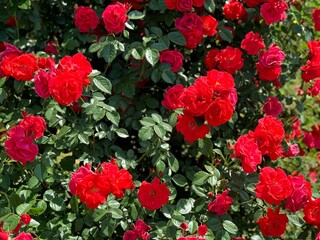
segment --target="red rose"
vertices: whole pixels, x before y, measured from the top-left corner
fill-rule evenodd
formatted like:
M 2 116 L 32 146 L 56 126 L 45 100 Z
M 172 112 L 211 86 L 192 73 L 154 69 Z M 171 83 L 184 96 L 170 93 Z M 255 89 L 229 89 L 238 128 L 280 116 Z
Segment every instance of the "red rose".
M 142 240 L 146 240 L 150 239 L 150 234 L 146 231 L 150 231 L 151 229 L 152 228 L 143 221 L 139 219 L 138 219 L 134 225 L 133 226 L 133 230 L 126 231 L 123 237 L 123 240 L 131 240 L 141 238 Z
M 315 29 L 316 31 L 320 31 L 320 8 L 315 8 L 317 9 L 312 9 L 312 19 L 314 23 Z
M 89 81 L 88 75 L 92 72 L 92 68 L 90 63 L 85 56 L 81 53 L 78 53 L 73 56 L 66 56 L 62 58 L 59 62 L 58 69 L 64 72 L 73 72 L 77 74 L 79 78 L 78 82 L 80 81 L 84 87 L 90 84 L 90 79 Z
M 320 57 L 315 57 L 310 60 L 307 61 L 307 64 L 301 67 L 302 74 L 302 78 L 305 82 L 309 82 L 311 80 L 320 77 Z
M 244 0 L 245 4 L 249 7 L 255 7 L 259 5 L 262 1 L 263 0 Z
M 202 41 L 203 35 L 203 23 L 201 17 L 194 13 L 185 13 L 182 18 L 177 18 L 175 21 L 175 26 L 179 32 L 181 32 L 184 36 L 186 40 L 186 44 L 185 47 L 192 49 L 197 47 L 198 44 Z
M 177 0 L 165 0 L 165 3 L 168 9 L 171 10 L 176 9 Z
M 292 185 L 286 174 L 282 169 L 278 168 L 275 169 L 270 167 L 263 167 L 260 172 L 259 181 L 256 185 L 255 191 L 257 198 L 264 200 L 266 203 L 279 205 L 282 201 L 291 195 L 293 190 Z
M 283 109 L 282 105 L 278 99 L 279 98 L 274 97 L 270 97 L 268 98 L 267 98 L 266 102 L 263 107 L 263 111 L 266 115 L 270 115 L 275 117 L 279 115 L 283 110 Z
M 169 63 L 171 66 L 171 71 L 174 72 L 178 72 L 179 70 L 182 66 L 184 57 L 183 56 L 178 50 L 166 50 L 160 52 L 160 63 Z
M 254 55 L 259 53 L 261 49 L 265 48 L 265 44 L 259 33 L 255 33 L 251 31 L 245 35 L 245 39 L 242 40 L 241 44 L 241 48 L 245 50 L 249 55 Z
M 22 214 L 20 217 L 20 221 L 27 225 L 30 224 L 31 220 L 31 218 L 29 214 Z
M 106 200 L 107 196 L 111 193 L 111 188 L 108 181 L 108 177 L 106 176 L 93 173 L 89 173 L 91 174 L 86 174 L 82 179 L 82 180 L 77 183 L 76 190 L 76 194 L 79 198 L 81 202 L 85 203 L 88 207 L 93 209 L 97 208 L 99 204 L 103 204 Z
M 19 126 L 20 126 L 24 129 L 25 133 L 26 136 L 35 139 L 37 139 L 43 136 L 46 129 L 46 124 L 44 118 L 38 116 L 30 115 L 27 116 L 27 113 L 23 113 L 23 119 L 19 122 Z
M 261 218 L 257 221 L 260 227 L 262 234 L 265 236 L 279 237 L 285 232 L 287 221 L 288 223 L 288 217 L 284 214 L 279 214 L 280 208 L 275 209 L 274 211 L 270 208 L 268 208 L 267 212 L 267 216 Z
M 309 54 L 309 58 L 311 59 L 320 57 L 320 39 L 316 40 L 313 40 L 315 41 L 309 40 L 308 42 Z
M 38 147 L 37 145 L 33 143 L 33 139 L 25 135 L 25 131 L 23 127 L 19 126 L 16 126 L 12 128 L 8 131 L 9 140 L 8 138 L 5 142 L 5 149 L 8 156 L 12 158 L 12 159 L 22 163 L 25 167 L 28 161 L 33 162 L 35 158 L 38 153 Z
M 257 142 L 259 149 L 262 153 L 263 155 L 268 154 L 271 159 L 271 160 L 275 160 L 279 157 L 282 156 L 283 150 L 281 144 L 282 141 L 284 137 L 284 130 L 283 123 L 279 120 L 272 116 L 265 116 L 259 120 L 258 125 L 255 129 L 253 134 L 256 142 Z
M 262 154 L 258 147 L 257 143 L 255 142 L 253 137 L 251 135 L 253 134 L 246 134 L 244 135 L 239 137 L 236 142 L 234 146 L 234 153 L 235 157 L 241 160 L 243 169 L 246 173 L 250 173 L 255 172 L 257 167 L 262 161 Z
M 13 239 L 15 240 L 32 240 L 34 239 L 30 233 L 27 233 L 23 232 L 21 233 L 17 236 Z
M 201 18 L 203 22 L 203 35 L 212 36 L 213 36 L 217 33 L 216 29 L 218 25 L 218 21 L 213 17 L 210 15 L 202 15 Z
M 151 183 L 149 183 L 145 181 L 143 181 L 138 191 L 138 198 L 140 202 L 141 205 L 151 211 L 152 210 L 156 210 L 160 208 L 168 202 L 169 200 L 170 191 L 165 183 L 160 184 L 160 179 L 156 177 L 155 177 Z
M 172 87 L 168 87 L 164 95 L 164 100 L 161 102 L 164 107 L 169 110 L 175 110 L 175 109 L 184 107 L 184 103 L 182 102 L 181 97 L 184 92 L 185 89 L 182 84 L 177 84 Z
M 263 52 L 259 55 L 259 61 L 256 66 L 259 74 L 259 78 L 262 80 L 269 81 L 273 81 L 277 79 L 280 75 L 282 71 L 281 66 L 282 61 L 285 59 L 285 55 L 276 44 L 272 44 L 267 51 Z
M 307 147 L 311 149 L 312 148 L 320 149 L 320 125 L 316 125 L 318 126 L 312 126 L 312 131 L 310 132 L 305 131 L 303 140 Z
M 81 96 L 82 95 L 83 83 L 80 76 L 75 72 L 64 72 L 57 70 L 56 76 L 50 78 L 49 85 L 49 91 L 52 96 L 59 104 L 64 105 L 68 105 L 74 102 L 77 102 L 78 100 Z
M 317 198 L 317 199 L 309 201 L 304 207 L 303 211 L 304 213 L 304 219 L 306 223 L 318 226 L 320 225 L 320 198 Z
M 42 69 L 48 70 L 52 72 L 54 72 L 56 69 L 55 64 L 55 60 L 53 58 L 49 57 L 39 57 L 37 58 L 38 64 L 38 66 L 40 70 L 44 70 Z
M 69 187 L 70 192 L 75 195 L 77 191 L 77 186 L 80 181 L 82 181 L 82 180 L 86 175 L 93 174 L 93 172 L 91 170 L 91 166 L 88 164 L 84 165 L 86 166 L 81 166 L 77 171 L 72 173 L 72 177 L 68 185 Z
M 46 47 L 45 45 L 44 51 L 48 54 L 54 54 L 52 55 L 58 54 L 58 44 L 57 42 L 53 40 L 54 41 L 51 41 L 47 42 Z
M 198 235 L 203 236 L 205 235 L 208 229 L 207 225 L 205 224 L 201 224 L 198 228 L 198 230 L 197 228 Z
M 7 43 L 0 43 L 0 62 L 2 61 L 5 56 L 14 55 L 16 56 L 21 55 L 24 53 L 21 51 L 15 46 L 11 44 Z
M 81 6 L 76 9 L 74 18 L 75 22 L 75 26 L 78 27 L 79 31 L 82 32 L 87 32 L 96 28 L 99 22 L 99 18 L 94 10 L 89 7 L 88 7 Z
M 176 128 L 178 132 L 179 132 L 183 135 L 185 140 L 191 143 L 197 140 L 197 139 L 201 139 L 205 137 L 205 135 L 209 133 L 210 129 L 206 124 L 201 124 L 199 125 L 195 120 L 191 113 L 185 110 L 182 115 L 178 115 L 178 120 L 176 124 Z
M 114 158 L 113 158 L 111 162 L 106 162 L 102 163 L 98 169 L 97 168 L 96 173 L 101 175 L 107 177 L 108 181 L 109 181 L 111 193 L 117 197 L 118 198 L 122 198 L 124 195 L 124 190 L 128 189 L 132 189 L 136 188 L 132 180 L 132 175 L 125 169 L 119 169 Z
M 116 4 L 111 4 L 107 6 L 102 14 L 102 16 L 106 30 L 110 33 L 118 34 L 124 30 L 125 28 L 125 23 L 126 23 L 128 19 L 126 6 L 119 2 L 114 3 Z
M 292 184 L 293 188 L 291 195 L 287 198 L 285 208 L 289 210 L 291 212 L 295 212 L 303 208 L 307 203 L 307 202 L 311 200 L 312 194 L 311 186 L 310 182 L 306 181 L 302 175 L 298 175 L 300 176 L 288 176 L 288 177 Z
M 0 240 L 9 240 L 9 234 L 6 232 L 4 232 L 0 230 Z
M 228 19 L 234 20 L 243 19 L 247 18 L 247 12 L 242 3 L 236 0 L 231 0 L 231 1 L 225 4 L 223 8 L 223 12 L 224 16 Z
M 6 76 L 10 76 L 16 79 L 16 80 L 27 81 L 31 80 L 33 77 L 34 73 L 38 70 L 38 66 L 37 59 L 33 54 L 24 54 L 20 55 L 11 55 L 7 56 L 2 59 L 1 66 L 2 70 Z
M 282 0 L 278 0 L 280 1 L 272 2 L 268 2 L 261 5 L 260 9 L 260 13 L 262 17 L 265 21 L 267 25 L 281 21 L 286 19 L 287 15 L 286 17 L 285 9 L 286 11 L 288 8 L 288 6 L 286 2 Z
M 233 89 L 235 85 L 234 79 L 232 75 L 227 72 L 219 71 L 214 69 L 207 72 L 207 81 L 214 91 L 222 92 L 223 91 L 229 91 Z
M 320 93 L 320 80 L 318 77 L 318 80 L 317 78 L 313 84 L 313 86 L 308 89 L 308 91 L 313 97 L 319 95 Z
M 242 58 L 242 54 L 241 50 L 237 48 L 233 48 L 229 46 L 228 47 L 222 50 L 217 54 L 216 58 L 218 61 L 218 66 L 219 70 L 224 71 L 225 71 L 231 74 L 235 74 L 236 71 L 241 69 L 242 68 L 244 63 L 244 59 Z
M 188 111 L 194 116 L 200 116 L 204 114 L 208 109 L 213 100 L 212 101 L 213 94 L 213 90 L 208 83 L 207 78 L 205 77 L 200 77 L 195 80 L 194 84 L 190 86 L 184 90 L 184 94 L 180 97 L 185 106 Z
M 209 211 L 217 214 L 220 216 L 225 215 L 230 208 L 233 202 L 233 199 L 229 196 L 228 195 L 229 191 L 227 190 L 226 190 L 221 194 L 217 194 L 216 199 L 208 204 L 208 209 Z
M 51 74 L 42 69 L 40 69 L 37 73 L 34 78 L 35 92 L 37 93 L 39 97 L 43 98 L 47 98 L 51 96 L 48 86 L 49 82 L 49 77 L 50 79 Z
M 234 108 L 230 101 L 227 99 L 216 98 L 210 105 L 208 109 L 205 113 L 205 119 L 208 123 L 210 126 L 214 127 L 219 126 L 229 121 L 231 118 L 233 114 Z
M 191 11 L 192 9 L 192 0 L 177 0 L 176 3 L 176 7 L 175 7 L 178 11 L 183 12 Z
M 219 51 L 219 49 L 215 48 L 216 49 L 209 50 L 205 57 L 204 63 L 208 70 L 211 70 L 215 68 L 218 63 L 218 59 L 217 61 L 216 56 L 218 55 Z

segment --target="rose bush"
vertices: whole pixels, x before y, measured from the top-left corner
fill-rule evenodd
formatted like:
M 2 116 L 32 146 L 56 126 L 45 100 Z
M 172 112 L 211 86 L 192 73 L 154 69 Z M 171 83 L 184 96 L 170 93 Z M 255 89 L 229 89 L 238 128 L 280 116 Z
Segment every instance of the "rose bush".
M 308 1 L 284 0 L 150 0 L 76 1 L 72 0 L 58 1 L 5 0 L 0 3 L 0 152 L 0 239 L 207 239 L 319 239 L 320 215 L 319 175 L 320 149 L 319 95 L 320 91 L 320 0 Z

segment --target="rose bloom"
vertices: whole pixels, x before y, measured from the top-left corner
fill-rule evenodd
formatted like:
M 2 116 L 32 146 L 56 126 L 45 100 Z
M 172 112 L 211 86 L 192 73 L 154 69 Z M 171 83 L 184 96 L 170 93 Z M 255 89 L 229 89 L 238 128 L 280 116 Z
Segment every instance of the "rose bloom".
M 219 50 L 220 49 L 215 48 L 210 50 L 209 50 L 205 57 L 204 63 L 208 70 L 212 70 L 213 69 L 217 66 L 218 62 L 218 60 L 216 58 L 217 54 L 218 56 Z
M 181 18 L 176 18 L 175 22 L 175 26 L 177 30 L 183 34 L 186 40 L 186 44 L 185 47 L 192 49 L 197 47 L 198 44 L 202 41 L 203 35 L 203 22 L 201 18 L 201 17 L 194 13 L 184 13 L 183 17 Z
M 22 214 L 20 217 L 20 221 L 27 225 L 30 224 L 31 220 L 31 218 L 29 214 Z
M 216 59 L 218 60 L 218 66 L 219 70 L 224 71 L 225 71 L 231 74 L 235 74 L 236 71 L 241 69 L 242 68 L 244 63 L 244 59 L 242 57 L 242 53 L 240 49 L 238 48 L 233 48 L 229 46 L 217 53 Z
M 254 55 L 259 53 L 261 49 L 265 48 L 265 44 L 259 33 L 255 33 L 251 31 L 252 32 L 247 33 L 241 43 L 241 48 L 245 50 L 249 55 Z
M 247 12 L 242 3 L 236 0 L 232 0 L 230 1 L 224 5 L 223 9 L 223 13 L 224 15 L 227 19 L 236 20 L 243 19 L 247 18 Z
M 319 124 L 317 125 L 312 126 L 312 128 L 311 132 L 309 132 L 305 131 L 304 134 L 303 140 L 305 144 L 306 144 L 308 148 L 313 149 L 311 148 L 320 149 L 320 126 Z
M 132 175 L 125 169 L 119 169 L 114 158 L 112 158 L 111 162 L 105 162 L 100 165 L 99 168 L 96 169 L 96 173 L 100 175 L 104 176 L 108 179 L 110 187 L 111 193 L 118 198 L 122 198 L 124 195 L 124 190 L 129 189 L 133 189 L 136 187 L 135 186 L 132 179 Z
M 287 150 L 284 154 L 285 157 L 290 157 L 297 156 L 299 154 L 300 150 L 298 144 L 292 144 L 288 146 L 288 152 Z
M 39 97 L 44 98 L 49 98 L 51 95 L 48 87 L 49 79 L 51 75 L 51 74 L 42 69 L 40 69 L 36 74 L 34 78 L 35 91 L 38 95 Z
M 2 70 L 6 76 L 10 76 L 18 80 L 24 81 L 28 81 L 32 79 L 34 74 L 38 69 L 37 59 L 34 54 L 29 54 L 15 55 L 11 55 L 4 57 L 1 63 L 1 66 Z
M 255 172 L 257 167 L 262 161 L 262 154 L 258 147 L 257 143 L 255 142 L 253 137 L 252 134 L 246 134 L 244 135 L 239 137 L 236 142 L 234 146 L 234 156 L 239 159 L 241 160 L 243 169 L 246 173 L 250 173 Z
M 81 181 L 78 182 L 76 188 L 76 194 L 79 198 L 81 202 L 85 203 L 88 207 L 89 208 L 93 209 L 97 208 L 99 204 L 103 204 L 106 200 L 107 196 L 111 193 L 111 188 L 108 181 L 108 177 L 103 175 L 100 175 L 95 173 L 91 173 L 84 176 Z
M 233 76 L 227 72 L 219 71 L 214 69 L 207 72 L 207 79 L 208 85 L 210 85 L 214 91 L 218 91 L 219 92 L 232 90 L 234 88 L 235 84 Z
M 176 9 L 181 12 L 185 12 L 193 10 L 192 9 L 192 0 L 177 0 L 176 3 Z
M 64 72 L 57 70 L 57 73 L 55 77 L 50 78 L 49 84 L 48 86 L 49 92 L 56 101 L 60 104 L 65 106 L 77 101 L 81 97 L 83 88 L 83 84 L 80 76 L 75 72 Z
M 2 61 L 5 56 L 14 55 L 19 55 L 23 54 L 23 52 L 19 50 L 16 46 L 13 45 L 8 43 L 0 42 L 0 62 Z
M 151 211 L 152 210 L 156 210 L 160 208 L 164 205 L 169 201 L 170 190 L 168 188 L 166 183 L 160 183 L 160 179 L 156 177 L 155 177 L 151 183 L 149 183 L 145 181 L 143 181 L 138 191 L 138 198 L 140 202 L 141 206 L 142 206 Z
M 78 83 L 80 81 L 84 87 L 90 84 L 90 79 L 89 81 L 88 75 L 92 72 L 92 68 L 90 63 L 85 56 L 81 53 L 78 53 L 73 56 L 66 56 L 62 58 L 59 62 L 58 69 L 64 72 L 72 72 L 76 73 L 79 77 Z
M 206 224 L 201 224 L 198 228 L 197 230 L 198 234 L 198 235 L 203 236 L 207 233 L 208 228 Z
M 208 109 L 205 113 L 205 119 L 208 123 L 210 126 L 215 127 L 219 126 L 229 121 L 231 118 L 233 114 L 234 110 L 234 108 L 230 101 L 227 99 L 216 98 L 210 105 Z
M 285 232 L 287 221 L 288 223 L 288 217 L 284 214 L 279 214 L 280 208 L 273 210 L 269 207 L 267 211 L 267 216 L 258 219 L 257 223 L 259 224 L 262 234 L 265 236 L 279 237 Z
M 165 50 L 160 52 L 160 63 L 169 63 L 171 66 L 171 71 L 174 72 L 178 72 L 179 70 L 182 66 L 184 57 L 183 56 L 178 50 Z
M 267 25 L 281 21 L 286 19 L 287 16 L 286 15 L 285 10 L 288 10 L 288 6 L 286 2 L 283 0 L 278 0 L 280 1 L 272 2 L 268 2 L 261 5 L 260 9 L 260 13 L 262 17 L 265 21 Z
M 178 118 L 176 125 L 177 132 L 179 132 L 184 136 L 184 140 L 185 140 L 190 143 L 191 143 L 199 139 L 203 139 L 207 133 L 208 134 L 210 132 L 210 128 L 205 124 L 198 124 L 194 118 L 191 114 L 191 113 L 184 109 L 183 114 L 184 115 L 179 115 Z
M 206 0 L 193 0 L 193 4 L 191 4 L 195 7 L 200 7 L 198 8 L 202 7 L 205 1 Z
M 313 79 L 320 77 L 320 57 L 315 57 L 310 60 L 307 61 L 306 65 L 305 65 L 301 67 L 302 75 L 302 79 L 306 82 L 308 82 Z
M 133 223 L 133 230 L 130 230 L 126 231 L 123 237 L 123 240 L 131 240 L 141 238 L 142 240 L 146 240 L 150 239 L 150 234 L 146 231 L 150 231 L 151 229 L 152 228 L 148 225 L 142 220 L 138 219 L 134 225 Z
M 279 168 L 263 167 L 260 172 L 259 181 L 256 185 L 255 193 L 258 198 L 264 201 L 269 204 L 274 204 L 278 205 L 285 199 L 291 195 L 293 190 L 292 184 L 283 170 Z
M 128 20 L 127 11 L 128 10 L 125 5 L 119 2 L 114 3 L 116 4 L 111 4 L 107 6 L 102 14 L 102 16 L 106 30 L 110 33 L 118 34 L 124 30 L 125 28 L 125 24 Z
M 210 15 L 202 15 L 201 18 L 203 22 L 203 35 L 212 36 L 213 36 L 217 33 L 216 29 L 218 25 L 218 21 L 213 17 Z
M 185 89 L 182 84 L 177 84 L 172 87 L 168 87 L 164 95 L 164 100 L 161 102 L 164 107 L 169 110 L 175 110 L 175 109 L 184 107 L 184 103 L 182 102 L 181 97 L 184 92 Z
M 71 179 L 68 185 L 69 187 L 70 192 L 75 195 L 77 191 L 77 186 L 80 181 L 82 181 L 82 180 L 86 175 L 93 174 L 92 169 L 91 171 L 91 166 L 88 164 L 84 165 L 86 166 L 82 166 L 76 171 L 78 172 L 73 172 L 72 175 Z
M 56 41 L 52 40 L 52 41 L 47 42 L 46 47 L 45 45 L 44 51 L 49 54 L 58 54 L 58 43 Z
M 320 198 L 317 198 L 317 199 L 309 201 L 303 208 L 304 216 L 303 220 L 304 219 L 306 223 L 311 224 L 315 226 L 319 226 L 320 224 Z
M 208 83 L 207 78 L 205 77 L 200 77 L 195 80 L 194 84 L 188 87 L 184 90 L 184 94 L 181 97 L 181 99 L 184 104 L 186 109 L 194 116 L 200 116 L 204 114 L 208 109 L 213 100 L 212 101 L 213 95 L 213 90 Z
M 0 230 L 0 240 L 9 240 L 9 234 L 6 232 L 4 232 Z
M 313 97 L 319 95 L 320 93 L 320 80 L 319 78 L 315 80 L 313 84 L 313 86 L 308 89 L 308 93 L 310 93 Z
M 14 240 L 32 240 L 34 239 L 30 233 L 21 232 L 19 235 L 14 238 Z
M 23 112 L 23 119 L 19 122 L 19 126 L 20 126 L 24 129 L 25 133 L 26 136 L 31 138 L 33 139 L 37 139 L 43 136 L 46 129 L 46 124 L 44 118 L 43 118 L 39 116 L 29 115 L 28 116 L 26 112 Z
M 259 4 L 263 1 L 261 0 L 244 0 L 245 4 L 249 7 L 255 7 L 259 5 L 261 5 Z
M 8 132 L 9 139 L 5 140 L 4 147 L 8 156 L 14 160 L 15 160 L 21 163 L 25 166 L 28 161 L 33 162 L 35 158 L 38 153 L 38 147 L 37 145 L 33 143 L 33 139 L 25 135 L 25 131 L 23 127 L 19 126 L 13 126 Z
M 257 70 L 259 74 L 259 78 L 262 80 L 269 81 L 273 81 L 277 79 L 280 75 L 282 71 L 281 66 L 282 61 L 285 59 L 285 54 L 281 50 L 276 44 L 274 44 L 269 47 L 267 51 L 263 51 L 259 56 L 259 61 L 256 65 Z
M 317 9 L 312 9 L 312 19 L 314 23 L 315 29 L 316 31 L 320 31 L 320 8 L 315 8 Z
M 99 18 L 94 10 L 89 7 L 88 7 L 81 6 L 76 9 L 74 18 L 75 22 L 75 26 L 78 27 L 79 31 L 82 32 L 87 32 L 96 28 L 99 22 Z
M 230 208 L 233 202 L 233 200 L 229 195 L 228 197 L 229 191 L 230 190 L 226 190 L 221 194 L 217 194 L 216 199 L 208 204 L 208 209 L 209 211 L 217 214 L 220 216 L 225 215 Z
M 288 177 L 292 184 L 293 188 L 292 194 L 287 198 L 285 208 L 289 210 L 291 212 L 295 212 L 302 209 L 307 203 L 307 202 L 311 200 L 312 194 L 311 186 L 310 182 L 306 181 L 302 175 L 298 175 L 300 176 L 288 176 Z
M 270 97 L 268 98 L 267 98 L 266 102 L 263 107 L 263 111 L 266 115 L 270 115 L 275 117 L 282 113 L 283 109 L 282 105 L 278 99 L 277 97 Z

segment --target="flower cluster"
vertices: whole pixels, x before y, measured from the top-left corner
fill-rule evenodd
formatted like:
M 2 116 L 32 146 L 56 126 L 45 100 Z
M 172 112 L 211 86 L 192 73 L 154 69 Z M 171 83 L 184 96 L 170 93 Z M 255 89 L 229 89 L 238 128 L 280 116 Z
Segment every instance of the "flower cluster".
M 272 116 L 265 116 L 264 118 L 260 119 L 257 126 L 254 131 L 239 137 L 237 141 L 234 146 L 234 156 L 242 161 L 242 166 L 245 172 L 250 173 L 256 171 L 256 167 L 262 162 L 262 155 L 268 155 L 271 160 L 275 160 L 283 155 L 283 149 L 281 143 L 284 138 L 284 130 L 283 125 L 281 121 Z
M 204 137 L 210 130 L 209 126 L 216 127 L 225 123 L 232 117 L 235 105 L 237 101 L 237 95 L 234 86 L 234 79 L 229 73 L 215 70 L 213 70 L 207 72 L 207 76 L 202 76 L 196 79 L 193 85 L 185 88 L 180 84 L 168 89 L 161 104 L 169 110 L 174 110 L 178 108 L 183 108 L 183 115 L 178 116 L 178 121 L 176 125 L 177 131 L 183 134 L 186 141 L 191 142 Z
M 85 203 L 88 207 L 93 209 L 98 207 L 99 204 L 103 204 L 111 193 L 118 198 L 122 198 L 124 195 L 124 190 L 130 189 L 134 189 L 135 186 L 132 180 L 132 176 L 127 170 L 123 169 L 119 169 L 114 158 L 112 161 L 103 163 L 93 172 L 89 164 L 82 166 L 74 173 L 72 173 L 72 177 L 69 183 L 69 188 L 71 193 L 78 196 L 81 202 Z
M 25 166 L 28 161 L 33 163 L 38 153 L 38 146 L 34 142 L 34 140 L 39 138 L 43 136 L 46 129 L 46 125 L 45 121 L 42 117 L 31 115 L 27 115 L 27 113 L 23 111 L 23 119 L 19 123 L 19 125 L 13 127 L 7 132 L 8 138 L 5 142 L 5 149 L 8 156 L 17 161 L 21 163 Z
M 133 225 L 133 230 L 127 230 L 123 236 L 123 240 L 134 240 L 139 239 L 146 240 L 150 239 L 150 234 L 147 232 L 151 230 L 151 227 L 144 222 L 143 220 L 139 219 Z

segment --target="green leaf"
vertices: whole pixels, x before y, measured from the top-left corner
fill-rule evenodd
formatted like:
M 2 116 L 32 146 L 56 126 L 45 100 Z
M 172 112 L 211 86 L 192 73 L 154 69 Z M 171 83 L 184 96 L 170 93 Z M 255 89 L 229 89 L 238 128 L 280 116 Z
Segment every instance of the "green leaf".
M 162 79 L 166 82 L 170 84 L 173 84 L 175 80 L 176 77 L 175 73 L 174 73 L 171 71 L 163 71 L 161 75 Z
M 192 183 L 195 185 L 203 185 L 210 176 L 209 174 L 203 171 L 199 171 L 201 172 L 197 172 L 193 177 L 193 179 Z
M 173 31 L 175 32 L 170 32 L 168 35 L 168 39 L 172 42 L 178 45 L 185 45 L 186 43 L 185 37 L 179 32 L 177 31 Z
M 90 53 L 93 53 L 99 51 L 101 49 L 102 45 L 101 43 L 92 43 L 94 44 L 90 45 L 89 50 Z
M 115 46 L 115 44 L 111 43 L 107 45 L 103 48 L 103 49 L 101 53 L 102 58 L 103 57 L 106 62 L 110 64 L 116 57 L 117 55 L 117 50 Z
M 6 77 L 2 77 L 1 79 L 0 77 L 0 87 L 2 87 L 6 81 Z
M 173 172 L 177 172 L 179 169 L 179 163 L 175 156 L 171 153 L 169 153 L 168 163 L 169 167 Z
M 232 42 L 233 38 L 233 36 L 231 30 L 228 29 L 224 27 L 221 27 L 219 34 L 222 39 L 230 43 Z
M 141 47 L 135 47 L 137 48 L 133 48 L 131 51 L 131 55 L 137 60 L 139 60 L 143 59 L 143 58 L 145 54 L 144 49 Z
M 193 199 L 180 199 L 177 204 L 177 210 L 178 210 L 180 214 L 186 214 L 190 213 L 193 207 L 193 204 L 195 200 Z
M 31 1 L 29 0 L 27 0 L 25 1 L 17 7 L 21 8 L 19 9 L 23 9 L 26 10 L 31 8 Z
M 117 126 L 119 125 L 120 117 L 119 113 L 116 111 L 108 111 L 106 114 L 107 119 Z
M 65 203 L 63 199 L 59 197 L 57 197 L 53 199 L 52 200 L 49 204 L 51 208 L 55 211 L 61 211 L 65 210 Z
M 119 219 L 121 219 L 123 217 L 123 213 L 120 209 L 114 208 L 110 208 L 109 212 L 112 214 L 112 218 Z
M 92 216 L 94 222 L 97 222 L 101 220 L 108 212 L 106 209 L 95 209 Z
M 27 212 L 31 215 L 40 215 L 45 212 L 45 211 L 47 208 L 47 203 L 43 200 L 39 200 L 41 201 L 37 202 L 36 206 L 31 208 L 29 212 Z
M 144 18 L 145 17 L 145 13 L 140 12 L 136 10 L 135 10 L 133 11 L 132 11 L 128 13 L 128 18 L 133 20 L 140 19 Z
M 37 187 L 40 183 L 38 179 L 36 179 L 38 178 L 34 176 L 30 178 L 28 182 L 28 186 L 32 189 Z
M 7 232 L 10 232 L 15 229 L 18 224 L 20 221 L 20 216 L 19 216 L 15 214 L 12 214 L 14 215 L 10 215 L 7 219 L 5 219 L 2 229 Z
M 299 227 L 303 226 L 304 222 L 298 215 L 287 215 L 290 223 L 294 225 Z
M 85 133 L 81 132 L 78 134 L 78 138 L 80 141 L 81 142 L 87 145 L 89 144 L 89 138 Z
M 139 138 L 143 141 L 151 139 L 151 137 L 152 137 L 154 133 L 153 128 L 144 126 L 144 127 L 141 128 L 138 133 Z
M 215 4 L 213 0 L 205 0 L 204 5 L 205 9 L 209 12 L 213 14 L 215 10 Z
M 159 125 L 156 125 L 153 127 L 156 134 L 159 138 L 163 139 L 166 133 L 166 132 L 162 125 L 158 124 Z
M 120 129 L 116 129 L 115 131 L 118 136 L 122 138 L 126 138 L 129 137 L 129 134 L 127 130 L 123 128 L 118 128 Z
M 145 53 L 146 59 L 149 63 L 153 66 L 158 62 L 160 55 L 158 50 L 154 49 L 147 48 Z
M 227 231 L 232 234 L 236 234 L 238 230 L 238 227 L 232 222 L 228 220 L 224 220 L 222 226 L 223 224 L 223 228 Z
M 173 176 L 172 179 L 175 184 L 180 187 L 183 187 L 187 185 L 187 180 L 184 176 L 180 174 L 177 174 Z
M 18 94 L 22 92 L 25 86 L 25 81 L 19 81 L 15 80 L 14 83 L 14 88 L 16 92 L 17 94 L 18 92 Z
M 156 123 L 154 119 L 149 117 L 144 117 L 144 118 L 140 120 L 140 123 L 144 126 L 146 126 L 151 127 L 155 125 Z
M 101 76 L 95 76 L 97 77 L 93 78 L 93 82 L 96 87 L 103 92 L 108 93 L 106 94 L 111 94 L 112 86 L 110 81 L 106 78 L 100 75 Z
M 30 210 L 32 206 L 32 204 L 28 203 L 22 203 L 24 204 L 20 204 L 16 209 L 16 213 L 19 215 L 23 215 L 22 214 L 28 213 L 29 209 Z

